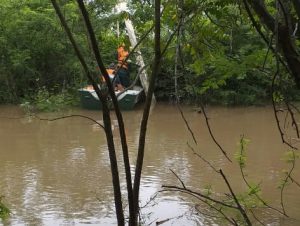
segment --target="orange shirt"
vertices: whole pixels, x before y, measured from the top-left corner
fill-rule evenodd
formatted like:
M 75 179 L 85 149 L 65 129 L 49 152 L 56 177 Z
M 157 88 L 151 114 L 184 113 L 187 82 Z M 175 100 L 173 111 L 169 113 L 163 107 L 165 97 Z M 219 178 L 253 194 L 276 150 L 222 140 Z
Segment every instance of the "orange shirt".
M 127 69 L 128 67 L 127 62 L 124 61 L 129 54 L 128 51 L 125 50 L 123 46 L 121 46 L 117 49 L 118 55 L 118 66 L 120 67 L 122 64 L 122 68 L 123 67 Z

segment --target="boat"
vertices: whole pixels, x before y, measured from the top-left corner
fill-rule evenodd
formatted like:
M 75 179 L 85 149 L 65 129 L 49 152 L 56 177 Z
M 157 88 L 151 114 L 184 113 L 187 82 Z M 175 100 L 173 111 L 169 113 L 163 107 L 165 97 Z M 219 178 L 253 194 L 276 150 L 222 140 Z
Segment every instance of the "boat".
M 142 98 L 144 91 L 143 93 L 143 88 L 139 86 L 133 86 L 133 87 L 127 90 L 121 91 L 115 91 L 115 92 L 120 110 L 133 110 L 134 108 L 139 102 Z M 78 90 L 79 92 L 80 99 L 81 105 L 84 109 L 95 110 L 100 110 L 102 109 L 102 105 L 96 93 L 92 86 L 88 86 Z M 109 99 L 109 108 L 113 110 L 113 105 L 110 97 Z

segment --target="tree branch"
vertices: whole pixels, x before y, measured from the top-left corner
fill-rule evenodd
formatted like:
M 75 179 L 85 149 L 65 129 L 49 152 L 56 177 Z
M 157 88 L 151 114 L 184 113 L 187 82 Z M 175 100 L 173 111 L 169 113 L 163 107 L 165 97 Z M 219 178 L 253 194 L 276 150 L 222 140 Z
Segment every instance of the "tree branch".
M 247 224 L 247 225 L 251 226 L 252 224 L 246 213 L 244 209 L 240 204 L 238 200 L 229 183 L 226 177 L 221 169 L 219 171 L 223 178 L 232 196 L 234 200 L 237 205 L 237 207 L 242 215 L 244 219 Z

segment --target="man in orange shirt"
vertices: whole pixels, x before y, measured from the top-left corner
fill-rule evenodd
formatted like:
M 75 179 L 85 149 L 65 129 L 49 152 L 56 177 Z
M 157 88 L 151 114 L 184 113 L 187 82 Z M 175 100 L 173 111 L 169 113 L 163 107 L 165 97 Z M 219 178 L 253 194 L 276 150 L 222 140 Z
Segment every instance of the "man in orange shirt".
M 130 77 L 128 69 L 128 63 L 125 61 L 129 54 L 128 51 L 125 50 L 125 46 L 126 45 L 122 44 L 118 47 L 117 51 L 118 55 L 117 76 L 119 77 L 121 85 L 122 85 L 125 87 L 131 86 L 130 85 Z

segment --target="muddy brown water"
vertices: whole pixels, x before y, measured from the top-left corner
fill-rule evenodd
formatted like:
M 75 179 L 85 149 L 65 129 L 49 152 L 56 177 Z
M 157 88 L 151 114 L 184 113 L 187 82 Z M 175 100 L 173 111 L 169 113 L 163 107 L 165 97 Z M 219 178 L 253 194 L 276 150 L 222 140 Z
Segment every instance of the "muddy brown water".
M 233 162 L 227 160 L 211 139 L 203 116 L 191 107 L 183 107 L 183 111 L 196 140 L 195 144 L 177 108 L 171 105 L 157 104 L 153 110 L 149 119 L 144 167 L 141 185 L 141 194 L 142 218 L 145 225 L 156 225 L 157 221 L 165 225 L 227 225 L 224 221 L 209 217 L 209 208 L 202 203 L 188 196 L 175 192 L 157 192 L 162 190 L 162 185 L 181 185 L 170 170 L 174 171 L 189 188 L 199 191 L 210 186 L 214 192 L 221 194 L 229 192 L 222 178 L 192 152 L 188 145 L 192 147 L 218 169 L 222 168 L 236 193 L 247 190 L 238 166 L 233 156 L 238 149 L 237 144 L 241 135 L 250 140 L 247 150 L 246 174 L 249 181 L 261 184 L 263 198 L 271 205 L 280 209 L 280 190 L 278 186 L 284 174 L 282 170 L 292 167 L 283 160 L 285 151 L 290 149 L 281 143 L 271 107 L 224 108 L 220 107 L 208 107 L 207 112 L 214 135 Z M 104 134 L 101 128 L 89 120 L 82 118 L 70 118 L 49 122 L 25 116 L 22 110 L 14 106 L 0 106 L 0 194 L 5 196 L 4 201 L 12 211 L 11 216 L 0 224 L 7 225 L 116 225 L 108 154 Z M 283 217 L 276 212 L 263 208 L 256 209 L 256 215 L 267 225 L 300 225 L 300 188 L 291 182 L 286 189 L 283 197 L 285 209 L 290 218 Z M 132 167 L 136 158 L 140 120 L 142 116 L 141 109 L 123 113 Z M 80 114 L 91 117 L 101 122 L 101 112 L 76 109 L 69 112 L 38 114 L 44 118 L 52 118 L 70 114 Z M 121 155 L 117 122 L 113 116 L 113 131 L 117 144 L 118 159 L 122 160 Z M 299 182 L 300 178 L 299 159 L 291 176 Z M 121 184 L 124 196 L 126 188 L 122 164 L 120 163 Z M 195 205 L 200 209 L 201 213 L 196 214 Z

